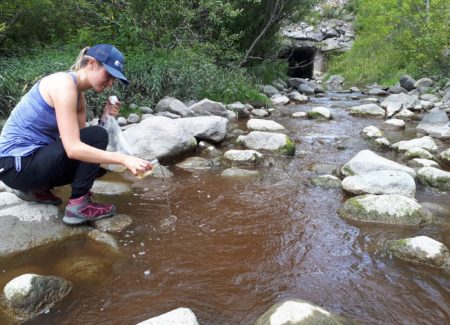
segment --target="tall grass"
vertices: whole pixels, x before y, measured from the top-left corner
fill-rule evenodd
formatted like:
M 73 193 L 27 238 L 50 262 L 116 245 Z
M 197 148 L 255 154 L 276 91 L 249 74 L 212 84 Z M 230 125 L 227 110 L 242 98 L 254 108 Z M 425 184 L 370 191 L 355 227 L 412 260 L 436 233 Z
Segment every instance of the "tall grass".
M 239 101 L 261 105 L 268 104 L 267 98 L 259 93 L 256 86 L 258 81 L 255 77 L 248 74 L 243 69 L 222 67 L 215 64 L 212 59 L 200 50 L 186 49 L 156 50 L 152 52 L 137 49 L 126 54 L 126 74 L 131 82 L 128 88 L 117 82 L 111 91 L 119 97 L 125 104 L 135 103 L 139 105 L 153 106 L 165 96 L 172 96 L 184 101 L 199 100 L 205 98 L 226 103 Z M 44 49 L 30 55 L 19 57 L 5 58 L 0 61 L 0 115 L 6 116 L 20 99 L 32 86 L 38 80 L 49 73 L 68 70 L 77 55 L 77 51 L 70 47 L 55 49 Z M 91 90 L 87 95 L 88 105 L 98 113 L 108 94 L 94 94 Z

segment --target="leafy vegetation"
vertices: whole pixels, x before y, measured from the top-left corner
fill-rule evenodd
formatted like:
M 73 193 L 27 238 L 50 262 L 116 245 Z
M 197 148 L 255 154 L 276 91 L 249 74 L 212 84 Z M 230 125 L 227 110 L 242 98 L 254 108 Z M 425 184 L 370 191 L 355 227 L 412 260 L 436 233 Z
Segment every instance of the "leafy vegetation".
M 447 0 L 435 0 L 431 1 L 419 0 L 381 0 L 377 1 L 355 0 L 351 3 L 357 12 L 356 29 L 357 39 L 351 51 L 331 58 L 329 69 L 331 74 L 344 74 L 348 83 L 357 84 L 375 82 L 393 84 L 404 74 L 409 74 L 417 78 L 427 76 L 436 78 L 450 76 L 450 55 L 449 32 L 450 10 Z

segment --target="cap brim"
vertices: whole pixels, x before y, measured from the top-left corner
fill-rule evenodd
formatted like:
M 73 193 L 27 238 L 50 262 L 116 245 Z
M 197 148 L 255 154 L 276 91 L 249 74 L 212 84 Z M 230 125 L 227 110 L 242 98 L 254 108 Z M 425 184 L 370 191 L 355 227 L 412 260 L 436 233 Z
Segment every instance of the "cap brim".
M 123 83 L 126 85 L 130 84 L 129 83 L 129 82 L 125 76 L 124 74 L 117 70 L 105 64 L 103 64 L 103 65 L 108 72 L 109 73 L 114 77 L 118 79 Z

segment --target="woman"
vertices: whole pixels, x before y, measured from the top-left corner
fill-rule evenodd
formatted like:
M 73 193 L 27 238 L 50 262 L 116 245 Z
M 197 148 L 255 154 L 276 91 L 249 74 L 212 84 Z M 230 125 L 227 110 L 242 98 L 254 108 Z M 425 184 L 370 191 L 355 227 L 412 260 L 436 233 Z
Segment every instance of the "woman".
M 36 83 L 28 93 L 24 96 L 13 110 L 2 131 L 0 139 L 0 178 L 5 184 L 14 189 L 17 196 L 24 200 L 41 203 L 58 205 L 63 202 L 50 191 L 53 187 L 71 184 L 72 192 L 65 210 L 63 221 L 67 224 L 74 225 L 113 216 L 116 208 L 111 204 L 101 204 L 92 202 L 90 190 L 95 179 L 105 173 L 99 164 L 121 164 L 136 175 L 151 169 L 150 163 L 143 159 L 114 152 L 107 152 L 108 134 L 101 126 L 86 127 L 86 102 L 84 94 L 85 90 L 94 89 L 98 94 L 112 86 L 116 78 L 125 84 L 129 83 L 124 74 L 124 55 L 113 46 L 108 44 L 100 44 L 82 50 L 70 72 L 58 72 L 45 77 Z M 118 115 L 120 103 L 114 105 L 107 101 L 104 111 L 112 115 Z

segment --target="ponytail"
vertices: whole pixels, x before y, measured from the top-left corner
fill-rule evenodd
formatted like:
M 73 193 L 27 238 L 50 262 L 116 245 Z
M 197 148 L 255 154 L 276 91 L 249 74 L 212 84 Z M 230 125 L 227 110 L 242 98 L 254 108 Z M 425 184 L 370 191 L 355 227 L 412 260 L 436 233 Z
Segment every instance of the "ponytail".
M 74 71 L 75 71 L 79 70 L 85 66 L 87 66 L 86 65 L 91 57 L 87 55 L 86 54 L 86 53 L 89 48 L 90 47 L 84 47 L 80 52 L 76 60 L 69 70 Z

